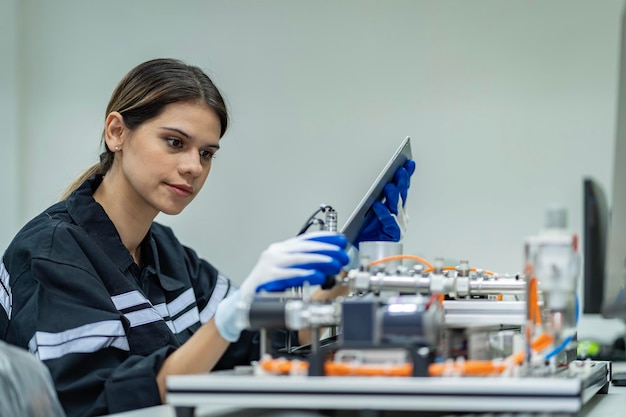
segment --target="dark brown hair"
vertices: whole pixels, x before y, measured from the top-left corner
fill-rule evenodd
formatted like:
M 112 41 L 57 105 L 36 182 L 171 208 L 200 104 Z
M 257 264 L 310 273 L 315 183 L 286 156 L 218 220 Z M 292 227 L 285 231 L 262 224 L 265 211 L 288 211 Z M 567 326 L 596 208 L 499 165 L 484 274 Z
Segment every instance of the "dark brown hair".
M 164 109 L 166 105 L 179 102 L 191 102 L 201 100 L 214 110 L 221 124 L 220 138 L 224 135 L 228 125 L 228 115 L 226 105 L 222 96 L 218 89 L 207 75 L 198 67 L 189 65 L 179 60 L 162 58 L 147 61 L 130 70 L 118 84 L 111 97 L 106 110 L 105 118 L 112 112 L 117 111 L 122 115 L 125 125 L 132 131 L 148 120 L 158 116 Z M 88 178 L 95 174 L 106 174 L 113 164 L 115 153 L 106 147 L 104 130 L 101 141 L 104 151 L 100 156 L 100 161 L 88 169 L 73 182 L 63 195 L 62 200 L 67 198 L 74 190 Z

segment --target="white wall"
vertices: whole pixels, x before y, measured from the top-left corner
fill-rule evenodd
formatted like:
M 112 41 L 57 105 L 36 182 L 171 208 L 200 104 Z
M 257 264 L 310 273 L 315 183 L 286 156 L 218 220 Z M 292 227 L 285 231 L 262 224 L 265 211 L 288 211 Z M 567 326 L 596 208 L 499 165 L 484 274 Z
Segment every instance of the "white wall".
M 569 208 L 572 229 L 581 231 L 582 176 L 593 175 L 610 191 L 616 103 L 619 24 L 623 0 L 475 1 L 262 1 L 227 0 L 174 2 L 150 0 L 93 2 L 29 0 L 20 2 L 20 136 L 17 141 L 24 156 L 19 177 L 24 179 L 19 224 L 51 204 L 77 174 L 96 160 L 105 107 L 112 89 L 128 69 L 146 59 L 162 56 L 177 57 L 204 68 L 223 91 L 230 105 L 232 123 L 203 194 L 180 216 L 159 219 L 174 226 L 178 236 L 234 279 L 241 281 L 267 243 L 294 235 L 311 212 L 323 202 L 335 206 L 343 223 L 402 138 L 412 136 L 417 167 L 408 204 L 411 221 L 404 252 L 428 257 L 467 258 L 473 265 L 506 273 L 517 273 L 522 267 L 522 241 L 542 227 L 544 208 L 558 202 Z
M 3 136 L 0 142 L 0 193 L 1 197 L 0 202 L 0 253 L 8 244 L 19 227 L 19 221 L 18 212 L 20 205 L 18 189 L 21 181 L 17 170 L 19 157 L 18 150 L 20 139 L 18 133 L 18 113 L 17 109 L 18 99 L 18 50 L 17 33 L 18 27 L 17 0 L 2 0 L 0 4 L 0 58 L 0 110 L 0 128 Z

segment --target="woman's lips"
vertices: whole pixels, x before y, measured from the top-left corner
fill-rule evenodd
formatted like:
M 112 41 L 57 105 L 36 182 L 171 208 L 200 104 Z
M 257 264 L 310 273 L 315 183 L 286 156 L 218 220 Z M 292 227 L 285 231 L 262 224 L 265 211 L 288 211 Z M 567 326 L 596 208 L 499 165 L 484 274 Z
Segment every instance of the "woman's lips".
M 187 197 L 193 194 L 193 187 L 190 186 L 185 184 L 168 184 L 168 185 L 173 192 L 178 195 L 183 197 Z

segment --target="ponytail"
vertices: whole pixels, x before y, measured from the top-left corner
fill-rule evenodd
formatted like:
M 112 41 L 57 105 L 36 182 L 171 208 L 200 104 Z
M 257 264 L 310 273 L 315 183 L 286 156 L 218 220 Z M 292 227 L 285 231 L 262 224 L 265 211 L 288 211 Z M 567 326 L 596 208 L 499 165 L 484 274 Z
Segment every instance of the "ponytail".
M 74 191 L 86 180 L 94 175 L 99 174 L 103 175 L 107 173 L 111 167 L 113 162 L 114 153 L 107 149 L 107 150 L 100 155 L 100 162 L 93 165 L 82 173 L 79 177 L 77 177 L 65 191 L 61 197 L 59 201 L 63 201 L 67 199 L 73 191 Z

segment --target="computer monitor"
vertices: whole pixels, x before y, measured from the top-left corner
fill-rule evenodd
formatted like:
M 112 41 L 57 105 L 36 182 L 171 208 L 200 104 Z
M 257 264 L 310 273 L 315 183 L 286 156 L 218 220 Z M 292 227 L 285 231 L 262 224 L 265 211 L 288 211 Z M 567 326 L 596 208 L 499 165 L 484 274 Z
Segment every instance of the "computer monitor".
M 583 244 L 583 295 L 582 300 L 584 314 L 600 314 L 604 296 L 605 264 L 609 210 L 604 190 L 597 180 L 589 177 L 583 179 L 583 228 L 582 232 Z
M 626 285 L 626 24 L 625 20 L 626 14 L 622 13 L 620 49 L 619 86 L 618 94 L 617 115 L 613 169 L 613 182 L 611 200 L 611 213 L 609 222 L 605 276 L 604 297 L 602 309 L 602 315 L 606 318 L 620 318 L 626 321 L 626 297 L 624 297 L 624 289 Z

